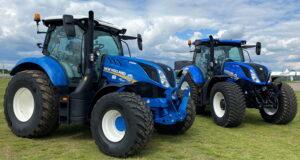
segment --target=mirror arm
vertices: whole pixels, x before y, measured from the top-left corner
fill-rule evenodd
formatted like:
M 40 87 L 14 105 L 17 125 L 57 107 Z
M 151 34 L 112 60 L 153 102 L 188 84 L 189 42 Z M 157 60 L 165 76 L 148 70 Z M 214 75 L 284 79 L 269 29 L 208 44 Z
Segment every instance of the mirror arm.
M 129 48 L 129 45 L 127 44 L 128 43 L 122 40 L 121 41 L 126 44 L 128 50 L 129 56 L 130 58 L 131 56 L 131 52 Z
M 137 37 L 131 36 L 123 35 L 119 37 L 123 40 L 133 40 L 137 39 Z

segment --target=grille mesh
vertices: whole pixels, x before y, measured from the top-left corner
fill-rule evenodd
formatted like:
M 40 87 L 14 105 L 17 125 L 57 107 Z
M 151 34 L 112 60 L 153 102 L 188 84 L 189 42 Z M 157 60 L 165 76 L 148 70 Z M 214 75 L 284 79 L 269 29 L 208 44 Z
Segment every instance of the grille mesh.
M 263 82 L 267 82 L 268 80 L 268 73 L 267 68 L 261 65 L 253 63 L 246 63 L 253 68 L 258 76 L 259 79 Z
M 157 82 L 159 82 L 158 78 L 158 74 L 155 68 L 149 65 L 141 63 L 138 63 L 146 72 L 149 77 L 153 80 Z

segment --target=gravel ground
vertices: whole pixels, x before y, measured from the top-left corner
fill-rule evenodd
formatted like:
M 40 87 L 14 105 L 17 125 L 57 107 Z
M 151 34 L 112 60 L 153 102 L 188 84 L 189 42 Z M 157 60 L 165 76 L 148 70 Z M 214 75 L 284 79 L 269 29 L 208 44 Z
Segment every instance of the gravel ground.
M 300 91 L 300 83 L 289 83 L 290 86 L 296 91 Z

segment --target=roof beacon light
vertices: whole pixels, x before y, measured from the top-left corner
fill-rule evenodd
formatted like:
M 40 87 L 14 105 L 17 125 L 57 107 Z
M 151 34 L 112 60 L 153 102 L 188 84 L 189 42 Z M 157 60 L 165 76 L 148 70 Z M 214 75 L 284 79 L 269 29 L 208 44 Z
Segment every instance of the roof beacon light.
M 34 22 L 35 20 L 37 24 L 41 21 L 41 17 L 40 14 L 36 13 L 35 15 L 34 13 Z
M 188 44 L 190 48 L 192 43 L 191 41 L 192 40 L 188 40 Z

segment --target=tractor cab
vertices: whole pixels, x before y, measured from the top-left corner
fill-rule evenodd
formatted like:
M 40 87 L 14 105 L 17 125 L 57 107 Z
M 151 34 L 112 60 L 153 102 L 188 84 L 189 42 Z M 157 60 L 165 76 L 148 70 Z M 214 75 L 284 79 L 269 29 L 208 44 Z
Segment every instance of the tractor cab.
M 78 16 L 74 15 L 72 20 L 68 19 L 68 15 L 62 16 L 55 16 L 47 17 L 42 20 L 44 25 L 48 28 L 45 39 L 43 47 L 43 54 L 51 57 L 62 65 L 67 76 L 70 87 L 76 87 L 82 79 L 84 75 L 85 67 L 85 63 L 88 63 L 85 57 L 85 51 L 87 43 L 86 40 L 90 37 L 85 36 L 87 31 L 88 23 L 88 17 L 82 16 Z M 98 75 L 95 77 L 100 77 L 101 65 L 103 55 L 109 55 L 122 56 L 124 55 L 123 51 L 122 44 L 123 39 L 137 39 L 137 37 L 124 36 L 126 29 L 120 29 L 107 22 L 95 19 L 94 22 L 94 29 L 92 41 L 93 45 L 92 51 L 96 54 L 87 57 L 94 58 L 95 63 L 94 67 L 95 73 Z M 68 20 L 71 22 L 68 25 Z

